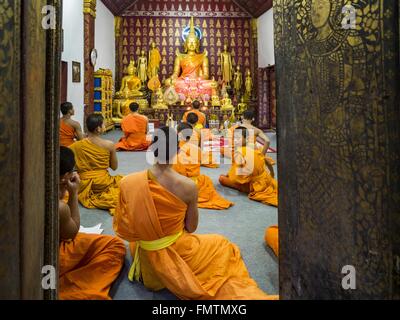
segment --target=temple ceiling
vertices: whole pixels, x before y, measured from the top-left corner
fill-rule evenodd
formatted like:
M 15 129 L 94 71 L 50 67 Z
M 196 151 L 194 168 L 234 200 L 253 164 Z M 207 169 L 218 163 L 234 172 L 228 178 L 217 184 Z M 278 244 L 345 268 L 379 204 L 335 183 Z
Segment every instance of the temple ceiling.
M 221 11 L 225 5 L 227 9 L 231 3 L 233 3 L 251 16 L 257 18 L 260 16 L 272 7 L 272 0 L 190 0 L 184 2 L 184 7 L 182 7 L 182 10 L 186 10 L 187 7 L 191 8 L 195 7 L 198 11 L 202 5 L 208 6 L 211 3 L 220 7 Z M 102 1 L 114 15 L 122 15 L 136 4 L 139 0 L 102 0 Z M 183 1 L 171 0 L 172 1 L 158 0 L 150 0 L 149 3 L 154 2 L 154 10 L 158 4 L 162 10 L 164 5 L 168 6 L 174 3 L 183 3 Z

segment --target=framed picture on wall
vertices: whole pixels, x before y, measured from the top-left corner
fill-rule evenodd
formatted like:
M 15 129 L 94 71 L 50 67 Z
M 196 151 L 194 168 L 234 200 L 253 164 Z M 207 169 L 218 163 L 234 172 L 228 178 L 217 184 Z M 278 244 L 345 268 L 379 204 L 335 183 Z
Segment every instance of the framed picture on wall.
M 80 83 L 81 81 L 81 64 L 78 62 L 74 62 L 73 60 L 72 65 L 72 79 L 74 83 Z

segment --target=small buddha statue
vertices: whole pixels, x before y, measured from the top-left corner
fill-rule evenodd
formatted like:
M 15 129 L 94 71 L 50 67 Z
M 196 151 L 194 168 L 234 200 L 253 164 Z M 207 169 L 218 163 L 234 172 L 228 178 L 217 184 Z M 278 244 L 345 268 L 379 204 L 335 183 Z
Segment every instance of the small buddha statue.
M 146 54 L 147 53 L 143 50 L 141 50 L 141 54 L 139 58 L 138 59 L 138 64 L 137 62 L 138 68 L 138 76 L 140 79 L 143 85 L 147 82 L 148 78 L 147 70 L 148 60 Z
M 242 114 L 247 111 L 247 108 L 248 106 L 244 99 L 244 96 L 243 98 L 242 96 L 241 101 L 238 105 L 237 112 L 238 114 Z
M 248 68 L 246 73 L 245 88 L 245 95 L 247 99 L 251 99 L 252 95 L 253 87 L 253 82 L 251 74 L 251 72 Z
M 164 100 L 164 94 L 162 88 L 159 88 L 156 93 L 155 96 L 155 102 L 156 102 L 153 106 L 154 109 L 168 109 L 168 106 Z
M 229 111 L 234 110 L 234 107 L 228 93 L 225 93 L 224 97 L 221 102 L 221 110 L 225 111 Z
M 218 95 L 213 95 L 211 101 L 212 106 L 215 107 L 220 107 L 221 105 L 220 99 L 219 99 Z
M 141 81 L 136 75 L 136 71 L 135 62 L 133 61 L 132 60 L 127 68 L 127 73 L 128 73 L 122 80 L 121 90 L 116 93 L 116 98 L 119 99 L 127 99 L 135 97 L 139 97 L 143 96 L 143 94 L 140 90 L 142 86 L 142 82 Z
M 236 95 L 238 95 L 239 96 L 242 90 L 243 80 L 243 78 L 240 66 L 237 66 L 237 68 L 234 74 L 234 88 Z

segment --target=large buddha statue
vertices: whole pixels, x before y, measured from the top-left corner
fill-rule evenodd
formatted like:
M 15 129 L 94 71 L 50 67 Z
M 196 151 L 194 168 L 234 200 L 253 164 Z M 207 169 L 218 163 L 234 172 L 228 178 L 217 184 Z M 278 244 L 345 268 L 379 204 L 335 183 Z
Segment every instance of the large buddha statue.
M 121 86 L 120 91 L 116 92 L 113 104 L 113 121 L 116 123 L 120 123 L 123 117 L 130 113 L 129 105 L 133 102 L 137 102 L 140 106 L 141 109 L 146 109 L 148 106 L 148 102 L 145 98 L 143 92 L 140 91 L 142 85 L 142 81 L 137 77 L 136 72 L 135 62 L 132 60 L 127 68 L 127 75 L 123 77 Z
M 134 61 L 131 61 L 128 67 L 127 68 L 127 72 L 128 74 L 122 79 L 122 83 L 120 91 L 117 92 L 115 96 L 119 99 L 121 98 L 123 99 L 127 99 L 135 97 L 139 97 L 143 96 L 143 94 L 140 90 L 142 85 L 142 81 L 136 76 L 136 69 Z
M 217 84 L 214 80 L 209 80 L 210 76 L 209 71 L 209 62 L 208 53 L 205 49 L 204 53 L 200 53 L 200 40 L 196 34 L 194 24 L 194 20 L 192 16 L 190 23 L 190 31 L 185 41 L 184 48 L 185 46 L 185 53 L 182 53 L 177 49 L 174 67 L 174 71 L 172 75 L 165 83 L 168 86 L 174 85 L 178 94 L 182 94 L 193 99 L 199 98 L 192 95 L 201 94 L 208 94 L 210 97 L 216 93 Z

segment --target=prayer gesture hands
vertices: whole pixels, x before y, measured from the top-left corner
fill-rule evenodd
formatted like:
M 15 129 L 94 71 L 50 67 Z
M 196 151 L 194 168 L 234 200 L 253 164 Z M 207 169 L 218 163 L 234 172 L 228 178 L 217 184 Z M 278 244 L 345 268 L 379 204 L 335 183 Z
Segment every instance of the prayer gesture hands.
M 74 172 L 70 179 L 66 182 L 66 186 L 68 191 L 70 195 L 75 194 L 77 194 L 79 189 L 80 183 L 81 181 L 79 176 L 78 173 Z

